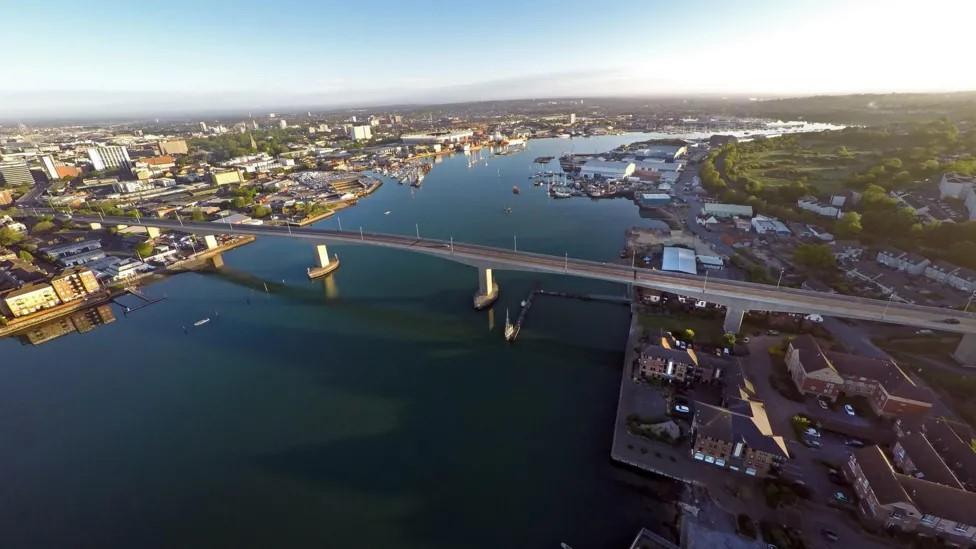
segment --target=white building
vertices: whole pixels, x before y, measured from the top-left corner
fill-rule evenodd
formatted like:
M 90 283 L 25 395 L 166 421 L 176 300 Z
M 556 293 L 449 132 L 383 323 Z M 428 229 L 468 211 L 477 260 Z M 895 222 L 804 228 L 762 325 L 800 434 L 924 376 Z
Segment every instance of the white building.
M 103 170 L 113 168 L 120 168 L 129 169 L 131 162 L 127 149 L 122 146 L 101 146 L 89 148 L 87 152 L 90 159 L 95 170 Z
M 371 139 L 371 126 L 367 125 L 352 125 L 349 130 L 349 138 L 355 140 L 367 140 Z
M 0 161 L 0 181 L 8 186 L 33 185 L 34 181 L 26 161 L 22 160 L 9 160 L 5 161 Z
M 976 291 L 976 274 L 972 271 L 941 261 L 926 265 L 923 275 L 932 280 L 964 292 L 969 293 Z
M 784 236 L 789 236 L 791 233 L 790 229 L 781 221 L 775 218 L 765 217 L 767 216 L 758 215 L 751 219 L 752 228 L 760 235 L 772 234 Z
M 753 209 L 751 205 L 726 204 L 722 203 L 705 203 L 702 207 L 702 213 L 705 215 L 712 215 L 719 218 L 727 218 L 737 216 L 751 218 L 753 215 Z
M 50 180 L 55 180 L 60 178 L 57 171 L 57 167 L 53 158 L 51 155 L 45 155 L 41 157 L 41 162 L 45 173 Z
M 913 254 L 894 249 L 880 250 L 876 257 L 876 261 L 880 264 L 915 276 L 922 275 L 931 263 L 929 259 Z
M 574 113 L 570 113 L 569 115 L 569 119 L 568 123 L 571 125 L 575 124 L 576 122 L 576 114 Z
M 286 129 L 287 127 L 287 121 L 283 119 L 280 119 L 278 123 L 280 129 Z
M 411 145 L 428 144 L 457 144 L 468 140 L 473 137 L 473 130 L 454 130 L 448 131 L 433 132 L 421 134 L 406 134 L 401 136 L 401 141 L 405 144 Z
M 663 251 L 662 266 L 662 270 L 666 271 L 679 272 L 695 275 L 697 275 L 696 255 L 694 251 L 686 248 L 670 247 L 665 247 Z
M 968 211 L 970 220 L 976 220 L 976 177 L 959 175 L 954 173 L 944 173 L 939 184 L 940 198 L 944 199 L 948 197 L 955 198 L 963 201 Z
M 835 219 L 840 217 L 841 213 L 842 213 L 840 208 L 833 205 L 821 203 L 815 197 L 805 197 L 797 200 L 797 207 L 804 210 L 809 211 L 818 215 Z
M 593 178 L 598 177 L 606 179 L 620 179 L 631 176 L 637 168 L 633 162 L 615 161 L 609 161 L 598 159 L 594 159 L 586 162 L 582 167 L 580 171 L 580 175 L 585 178 Z

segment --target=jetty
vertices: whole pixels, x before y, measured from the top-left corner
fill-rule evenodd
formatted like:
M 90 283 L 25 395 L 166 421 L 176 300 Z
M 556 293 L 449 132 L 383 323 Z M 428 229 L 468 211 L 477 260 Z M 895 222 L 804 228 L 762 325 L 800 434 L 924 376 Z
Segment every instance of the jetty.
M 630 307 L 631 301 L 629 297 L 600 294 L 585 294 L 539 289 L 533 289 L 522 303 L 520 312 L 514 324 L 510 323 L 507 310 L 506 313 L 506 322 L 504 334 L 506 341 L 513 342 L 517 339 L 523 325 L 526 320 L 530 309 L 535 300 L 536 296 L 546 296 L 573 299 L 584 301 L 593 301 L 617 304 Z

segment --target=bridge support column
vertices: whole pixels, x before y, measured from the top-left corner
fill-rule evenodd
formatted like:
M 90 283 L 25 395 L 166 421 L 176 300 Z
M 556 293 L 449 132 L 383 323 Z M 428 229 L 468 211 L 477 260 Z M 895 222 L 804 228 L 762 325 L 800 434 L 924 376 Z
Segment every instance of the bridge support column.
M 150 238 L 157 238 L 159 237 L 161 233 L 159 228 L 155 227 L 146 226 L 147 236 Z
M 489 306 L 497 299 L 499 292 L 498 284 L 493 281 L 492 269 L 489 268 L 479 267 L 478 271 L 479 281 L 479 288 L 474 297 L 473 304 L 475 309 L 480 310 Z
M 339 266 L 339 260 L 336 255 L 333 260 L 329 258 L 327 247 L 324 243 L 315 247 L 317 266 L 308 268 L 307 273 L 310 279 L 318 278 L 329 274 L 336 270 Z
M 976 334 L 964 334 L 952 356 L 960 365 L 968 367 L 976 367 Z
M 744 315 L 747 311 L 744 307 L 735 305 L 730 305 L 726 307 L 726 314 L 723 326 L 724 332 L 736 334 L 741 330 L 741 326 Z
M 220 269 L 224 267 L 224 261 L 221 253 L 217 253 L 210 257 L 209 260 L 215 269 Z
M 218 247 L 217 239 L 212 235 L 205 235 L 204 239 L 207 249 L 214 249 Z

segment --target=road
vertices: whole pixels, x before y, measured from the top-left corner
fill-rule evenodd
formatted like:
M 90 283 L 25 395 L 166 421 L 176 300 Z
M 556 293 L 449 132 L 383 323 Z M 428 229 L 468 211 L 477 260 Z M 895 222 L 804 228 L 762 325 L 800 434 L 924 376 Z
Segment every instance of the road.
M 693 297 L 743 310 L 759 310 L 823 315 L 883 322 L 960 333 L 976 333 L 976 313 L 808 290 L 773 286 L 749 282 L 713 278 L 677 273 L 634 268 L 630 266 L 464 243 L 399 235 L 263 225 L 249 225 L 154 218 L 107 217 L 75 214 L 74 221 L 121 225 L 142 225 L 199 234 L 218 234 L 225 233 L 294 238 L 320 243 L 325 242 L 375 246 L 403 250 L 435 256 L 476 267 L 561 274 L 636 286 Z

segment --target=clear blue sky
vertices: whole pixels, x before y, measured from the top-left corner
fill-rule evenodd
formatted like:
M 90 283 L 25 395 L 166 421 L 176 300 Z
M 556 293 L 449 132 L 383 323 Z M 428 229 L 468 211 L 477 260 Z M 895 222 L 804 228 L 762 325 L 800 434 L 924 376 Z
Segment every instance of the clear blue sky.
M 324 2 L 308 1 L 60 1 L 27 2 L 0 0 L 6 52 L 0 84 L 0 115 L 113 105 L 151 105 L 166 109 L 224 106 L 374 103 L 396 101 L 430 102 L 476 99 L 574 95 L 709 93 L 787 94 L 863 91 L 946 90 L 976 88 L 976 77 L 964 58 L 971 50 L 969 27 L 976 14 L 976 2 L 951 0 L 866 2 L 816 1 L 654 1 L 650 0 L 509 2 L 401 1 Z

